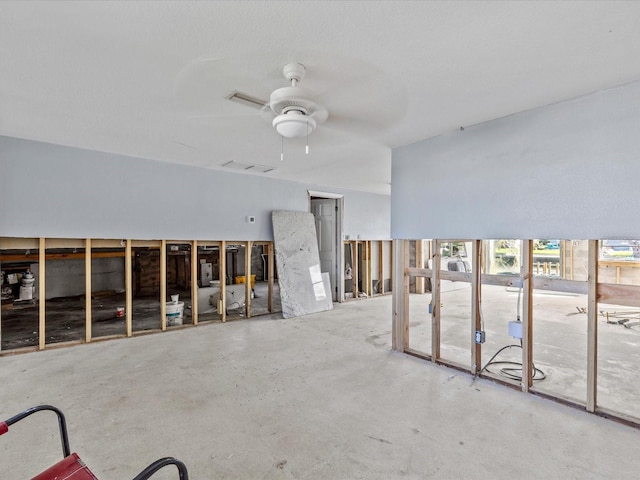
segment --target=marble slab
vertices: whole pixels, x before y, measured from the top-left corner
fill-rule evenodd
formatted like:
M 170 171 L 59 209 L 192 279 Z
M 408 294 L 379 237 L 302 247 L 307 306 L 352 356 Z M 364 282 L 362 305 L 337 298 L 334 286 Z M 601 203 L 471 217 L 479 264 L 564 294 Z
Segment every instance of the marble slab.
M 284 211 L 272 211 L 272 218 L 277 272 L 284 318 L 291 318 L 332 309 L 333 307 L 329 274 L 321 272 L 314 215 L 306 212 Z

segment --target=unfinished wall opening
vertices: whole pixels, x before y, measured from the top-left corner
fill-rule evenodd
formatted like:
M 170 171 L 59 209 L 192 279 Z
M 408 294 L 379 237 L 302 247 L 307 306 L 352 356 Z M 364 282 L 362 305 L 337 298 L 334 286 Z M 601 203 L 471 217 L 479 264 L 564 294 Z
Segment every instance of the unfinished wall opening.
M 91 245 L 91 285 L 90 289 L 91 307 L 91 337 L 94 338 L 126 335 L 125 254 L 124 241 L 108 240 L 92 240 Z
M 40 260 L 38 239 L 18 239 L 0 238 L 0 305 L 0 350 L 10 350 L 28 347 L 37 347 L 39 342 L 39 310 L 38 299 L 40 295 L 40 285 L 29 279 L 27 273 L 32 272 L 38 265 Z M 23 278 L 27 280 L 23 286 Z
M 640 330 L 640 240 L 601 240 L 599 244 L 598 259 L 598 283 L 597 366 L 597 406 L 604 411 L 620 412 L 626 416 L 640 418 Z
M 588 289 L 587 276 L 583 273 L 588 271 L 588 240 L 533 240 L 533 273 L 535 277 L 533 296 L 533 358 L 534 366 L 532 390 L 541 392 L 584 405 L 586 404 L 587 386 L 587 326 Z
M 45 281 L 45 344 L 52 344 L 84 340 L 85 335 L 86 319 L 85 307 L 86 279 L 84 240 L 75 240 L 48 239 L 44 242 L 46 246 L 44 263 Z M 43 261 L 32 266 L 32 271 L 37 283 L 42 271 Z M 39 301 L 43 301 L 42 292 Z
M 471 334 L 472 293 L 471 284 L 472 262 L 471 263 L 472 242 L 461 240 L 452 240 L 450 241 L 437 241 L 436 245 L 439 252 L 439 260 L 434 267 L 440 269 L 439 293 L 439 302 L 440 346 L 440 358 L 449 363 L 468 369 L 470 368 Z
M 430 240 L 411 240 L 409 244 L 409 264 L 417 269 L 422 270 L 425 276 L 417 275 L 410 275 L 409 282 L 409 288 L 410 292 L 408 305 L 409 311 L 409 348 L 417 354 L 427 357 L 432 357 L 432 317 L 433 309 L 431 289 L 431 253 L 432 249 Z
M 161 312 L 161 260 L 160 241 L 154 242 L 133 241 L 132 248 L 132 271 L 133 279 L 132 284 L 133 288 L 132 301 L 132 327 L 134 332 L 162 329 Z
M 198 243 L 198 322 L 218 321 L 222 319 L 221 311 L 218 310 L 218 302 L 221 282 L 220 267 L 220 242 L 207 241 Z
M 640 358 L 640 276 L 634 263 L 640 259 L 636 241 L 560 240 L 473 240 L 468 266 L 444 270 L 443 261 L 463 262 L 462 246 L 469 241 L 435 241 L 432 269 L 411 265 L 409 240 L 395 240 L 394 257 L 398 263 L 393 270 L 398 277 L 393 302 L 392 348 L 502 381 L 519 388 L 583 406 L 587 411 L 604 414 L 639 424 L 640 375 L 636 366 Z M 443 291 L 443 281 L 471 283 L 471 302 L 462 304 L 464 311 L 457 320 L 457 329 L 447 333 L 446 309 L 446 296 L 455 301 L 454 290 Z M 429 348 L 427 323 L 422 313 L 425 307 L 423 296 L 410 291 L 411 277 L 430 277 L 432 290 L 431 352 Z M 628 257 L 613 264 L 607 256 L 624 254 Z M 470 341 L 465 351 L 464 337 L 456 335 L 466 328 Z M 604 270 L 606 279 L 613 283 L 602 282 L 597 275 Z M 469 298 L 464 290 L 459 289 L 465 302 Z M 471 365 L 464 365 L 464 357 L 471 358 Z
M 253 291 L 254 295 L 251 305 L 251 315 L 254 316 L 266 315 L 271 313 L 282 312 L 282 307 L 277 279 L 277 273 L 276 260 L 273 254 L 273 247 L 271 242 L 258 242 L 253 244 L 251 251 L 251 270 L 255 278 Z
M 520 280 L 521 250 L 521 241 L 513 239 L 491 239 L 482 241 L 480 262 L 482 266 L 481 301 L 479 307 L 481 322 L 481 331 L 485 332 L 484 342 L 481 346 L 481 374 L 516 385 L 520 384 L 522 372 L 522 335 L 512 336 L 509 327 L 510 322 L 522 320 L 523 286 Z
M 183 242 L 167 242 L 166 247 L 167 262 L 166 267 L 166 297 L 165 299 L 166 327 L 174 327 L 193 322 L 192 311 L 192 247 L 191 243 Z
M 377 295 L 387 294 L 391 292 L 392 274 L 392 254 L 390 241 L 352 240 L 343 241 L 344 260 L 343 265 L 343 282 L 344 300 L 359 299 L 365 299 Z

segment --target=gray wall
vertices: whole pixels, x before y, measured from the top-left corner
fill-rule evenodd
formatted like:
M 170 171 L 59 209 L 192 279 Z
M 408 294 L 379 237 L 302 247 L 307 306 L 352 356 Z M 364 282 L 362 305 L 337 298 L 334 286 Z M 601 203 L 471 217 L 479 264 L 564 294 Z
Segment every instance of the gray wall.
M 391 212 L 393 238 L 565 238 L 571 239 L 640 238 L 639 180 L 640 176 L 640 81 L 565 102 L 495 120 L 393 150 Z
M 260 176 L 231 173 L 105 153 L 0 136 L 0 236 L 11 237 L 172 239 L 179 240 L 272 240 L 271 210 L 309 211 L 308 190 L 344 194 L 344 233 L 355 239 L 358 234 L 364 239 L 390 239 L 390 196 L 327 188 Z M 250 215 L 256 217 L 256 224 L 249 224 L 246 219 Z

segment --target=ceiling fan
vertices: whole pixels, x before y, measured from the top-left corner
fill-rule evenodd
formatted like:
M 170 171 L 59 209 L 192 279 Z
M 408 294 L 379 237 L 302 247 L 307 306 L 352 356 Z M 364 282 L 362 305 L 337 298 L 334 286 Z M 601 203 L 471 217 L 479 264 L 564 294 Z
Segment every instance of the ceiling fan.
M 242 128 L 253 128 L 253 145 L 270 138 L 268 129 L 258 133 L 258 120 L 268 121 L 284 143 L 284 139 L 301 140 L 307 137 L 307 146 L 303 151 L 308 151 L 309 135 L 317 130 L 318 143 L 324 150 L 355 141 L 378 143 L 384 134 L 407 110 L 407 97 L 402 85 L 394 81 L 378 67 L 352 58 L 333 56 L 324 58 L 321 54 L 306 52 L 308 63 L 292 62 L 274 70 L 269 66 L 283 58 L 279 55 L 265 55 L 229 59 L 221 57 L 204 57 L 193 60 L 180 71 L 175 82 L 175 92 L 182 108 L 190 112 L 189 119 L 200 127 L 232 128 L 236 131 Z M 231 107 L 230 103 L 240 103 L 260 111 L 259 117 Z M 244 92 L 253 90 L 263 92 L 256 97 Z M 283 86 L 281 74 L 289 85 Z M 309 82 L 310 90 L 300 84 Z M 252 116 L 256 121 L 246 119 Z
M 268 105 L 272 112 L 277 115 L 272 122 L 273 127 L 282 137 L 291 138 L 307 136 L 314 131 L 318 124 L 326 121 L 328 117 L 328 112 L 323 106 L 313 100 L 311 93 L 298 85 L 305 76 L 305 67 L 300 63 L 287 63 L 283 69 L 283 76 L 290 82 L 291 86 L 279 88 L 271 93 Z

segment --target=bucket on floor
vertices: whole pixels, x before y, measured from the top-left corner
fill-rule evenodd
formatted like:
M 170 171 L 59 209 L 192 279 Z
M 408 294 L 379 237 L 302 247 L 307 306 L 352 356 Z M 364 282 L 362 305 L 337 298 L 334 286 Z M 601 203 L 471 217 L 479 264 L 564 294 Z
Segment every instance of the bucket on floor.
M 30 285 L 28 286 L 22 285 L 20 288 L 19 299 L 22 300 L 32 300 L 33 298 L 34 291 L 34 287 Z
M 125 316 L 125 308 L 123 307 L 117 307 L 116 310 L 116 317 L 120 318 Z
M 168 326 L 174 326 L 183 324 L 183 320 L 184 302 L 179 302 L 175 303 L 166 303 L 166 321 Z
M 236 276 L 234 280 L 236 285 L 237 284 L 244 284 L 246 281 L 246 276 Z M 256 275 L 251 275 L 250 278 L 251 285 L 251 289 L 255 289 L 255 281 Z

